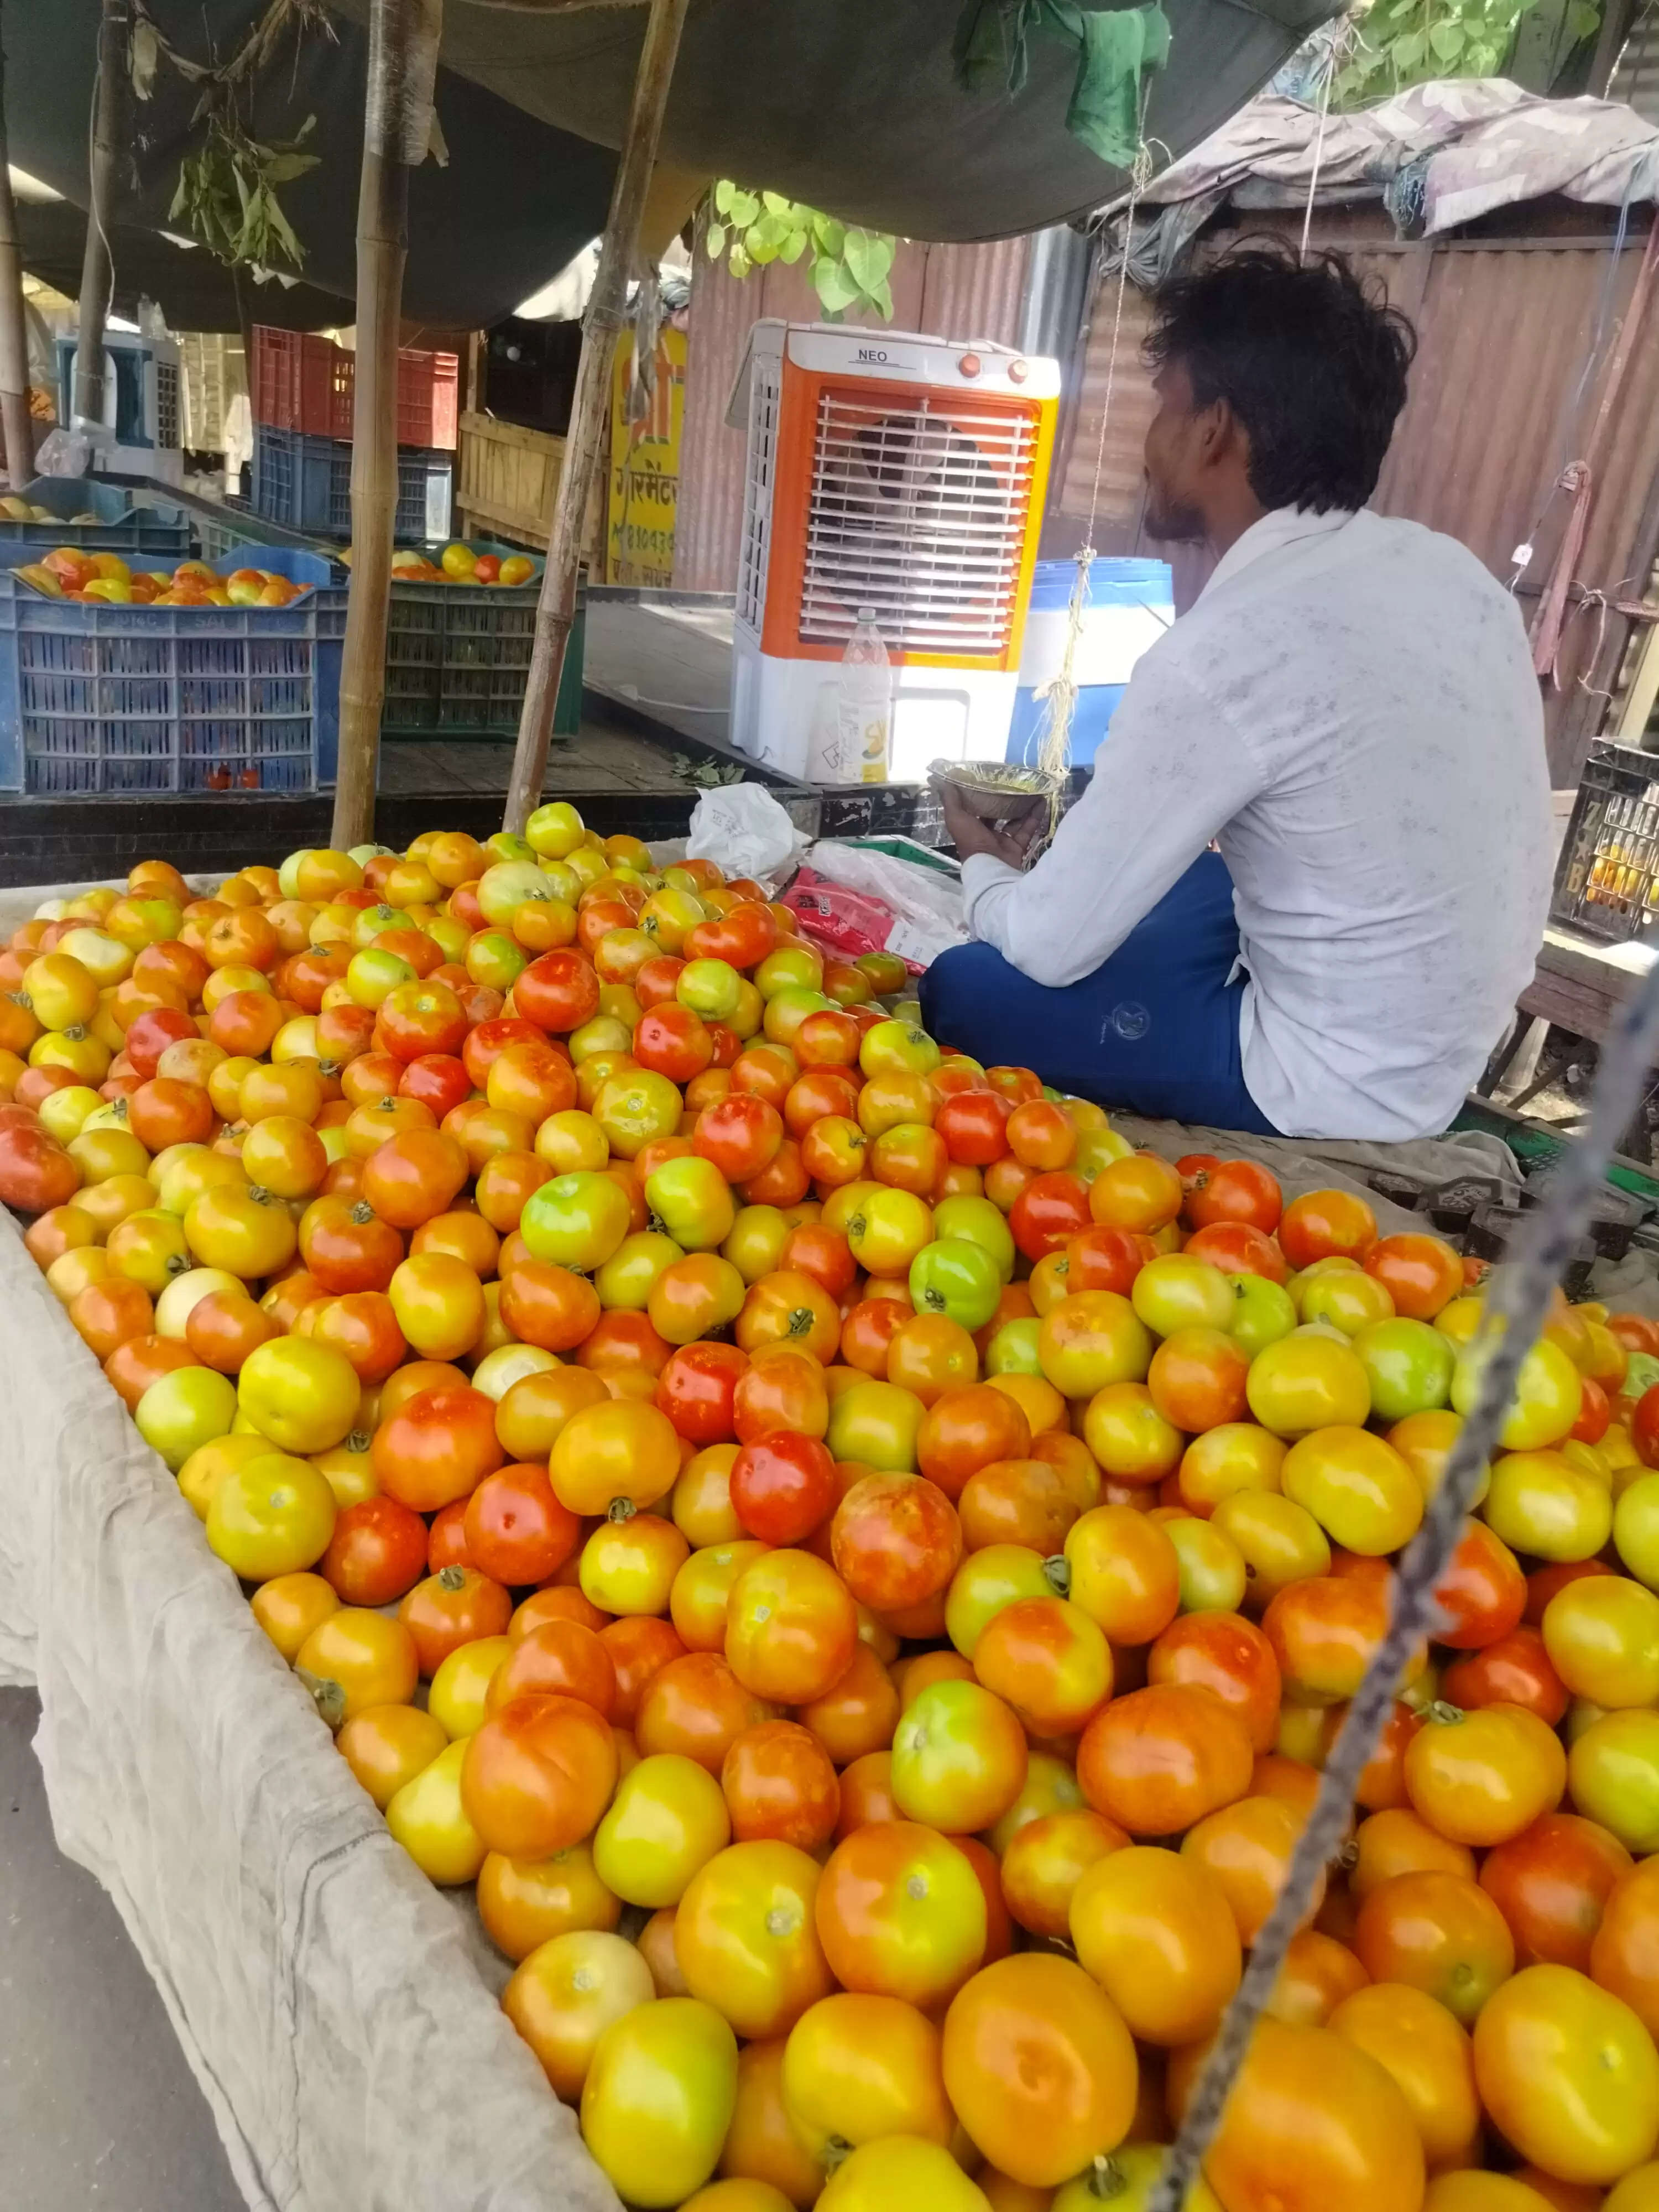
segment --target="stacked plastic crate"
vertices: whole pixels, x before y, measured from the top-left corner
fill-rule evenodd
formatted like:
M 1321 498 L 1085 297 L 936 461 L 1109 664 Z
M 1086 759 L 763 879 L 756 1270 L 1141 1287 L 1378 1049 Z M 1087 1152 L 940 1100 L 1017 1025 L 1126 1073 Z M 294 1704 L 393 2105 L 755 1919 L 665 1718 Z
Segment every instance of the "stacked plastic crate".
M 312 535 L 345 538 L 350 532 L 351 442 L 355 392 L 355 355 L 324 337 L 255 325 L 251 384 L 255 434 L 252 502 L 255 513 Z M 400 540 L 439 541 L 449 536 L 459 416 L 459 357 L 453 354 L 406 349 L 399 353 L 398 391 L 398 492 L 395 531 Z

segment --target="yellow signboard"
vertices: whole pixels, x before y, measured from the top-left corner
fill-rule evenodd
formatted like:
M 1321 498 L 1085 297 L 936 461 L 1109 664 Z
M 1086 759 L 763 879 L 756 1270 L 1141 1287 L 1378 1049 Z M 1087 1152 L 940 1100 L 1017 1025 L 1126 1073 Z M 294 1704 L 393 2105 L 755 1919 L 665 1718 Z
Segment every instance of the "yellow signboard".
M 665 326 L 659 334 L 653 396 L 647 414 L 639 421 L 629 420 L 629 399 L 633 372 L 634 334 L 625 331 L 618 339 L 613 368 L 605 574 L 607 583 L 664 588 L 672 586 L 687 345 L 684 332 Z

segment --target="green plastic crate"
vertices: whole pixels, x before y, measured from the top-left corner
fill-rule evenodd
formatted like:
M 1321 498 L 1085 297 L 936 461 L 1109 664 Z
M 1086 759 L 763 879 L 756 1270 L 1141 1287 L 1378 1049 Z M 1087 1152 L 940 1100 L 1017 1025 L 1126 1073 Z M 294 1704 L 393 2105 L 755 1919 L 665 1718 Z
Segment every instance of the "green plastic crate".
M 522 585 L 478 586 L 425 583 L 394 583 L 391 592 L 382 735 L 404 739 L 508 741 L 516 736 L 533 648 L 535 617 L 544 562 L 534 556 L 534 574 Z M 564 662 L 553 723 L 554 736 L 574 736 L 580 725 L 585 634 L 585 593 L 579 589 L 575 616 Z M 504 558 L 526 553 L 523 547 L 469 539 L 473 551 Z M 426 547 L 432 558 L 441 549 Z

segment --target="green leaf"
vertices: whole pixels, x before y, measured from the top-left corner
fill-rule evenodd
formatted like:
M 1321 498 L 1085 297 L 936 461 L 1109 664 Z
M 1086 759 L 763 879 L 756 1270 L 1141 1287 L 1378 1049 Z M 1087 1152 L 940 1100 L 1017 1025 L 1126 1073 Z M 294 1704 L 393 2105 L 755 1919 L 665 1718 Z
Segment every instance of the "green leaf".
M 167 219 L 170 224 L 182 216 L 191 204 L 192 195 L 190 179 L 190 164 L 186 162 L 181 165 L 178 183 Z
M 817 246 L 827 255 L 838 258 L 843 248 L 847 234 L 845 226 L 836 218 L 814 211 L 811 217 L 811 228 Z
M 716 210 L 722 215 L 729 213 L 732 201 L 737 188 L 731 179 L 722 179 L 716 181 L 714 190 L 714 202 Z
M 264 177 L 268 183 L 274 185 L 289 182 L 320 165 L 321 156 L 295 152 L 283 152 L 276 155 L 263 167 Z
M 860 295 L 860 288 L 848 269 L 840 260 L 821 256 L 813 264 L 811 278 L 823 307 L 833 313 L 839 313 L 852 305 Z
M 785 263 L 792 264 L 799 260 L 807 243 L 807 232 L 803 228 L 793 229 L 779 249 L 778 258 Z
M 842 255 L 860 292 L 871 292 L 881 280 L 890 263 L 890 254 L 885 263 L 879 261 L 877 250 L 879 240 L 859 226 L 848 230 Z
M 1411 32 L 1395 41 L 1392 47 L 1392 58 L 1395 66 L 1402 73 L 1419 66 L 1426 52 L 1426 40 L 1421 33 Z
M 719 260 L 725 249 L 727 234 L 725 225 L 712 222 L 708 228 L 705 237 L 705 246 L 708 256 L 711 260 Z
M 884 320 L 891 322 L 894 313 L 894 306 L 890 283 L 884 277 L 871 296 L 873 307 Z
M 282 210 L 272 195 L 265 193 L 264 201 L 270 238 L 295 269 L 301 267 L 305 258 L 304 251 Z
M 1590 3 L 1590 0 L 1571 0 L 1565 13 L 1565 21 L 1568 35 L 1577 43 L 1595 34 L 1599 29 L 1601 19 L 1601 10 Z
M 767 190 L 762 193 L 763 203 L 767 211 L 774 216 L 790 216 L 794 214 L 794 203 L 785 196 Z
M 1466 44 L 1466 33 L 1462 26 L 1455 21 L 1445 20 L 1435 24 L 1429 33 L 1429 43 L 1437 58 L 1449 64 L 1455 61 L 1462 52 Z
M 757 260 L 775 258 L 780 247 L 788 234 L 789 226 L 782 218 L 769 211 L 762 215 L 749 228 L 746 242 L 752 257 Z
M 744 229 L 756 221 L 761 211 L 759 199 L 753 192 L 735 189 L 727 210 L 735 227 Z
M 750 258 L 740 240 L 733 242 L 729 254 L 728 266 L 732 276 L 740 280 L 747 276 L 752 265 Z

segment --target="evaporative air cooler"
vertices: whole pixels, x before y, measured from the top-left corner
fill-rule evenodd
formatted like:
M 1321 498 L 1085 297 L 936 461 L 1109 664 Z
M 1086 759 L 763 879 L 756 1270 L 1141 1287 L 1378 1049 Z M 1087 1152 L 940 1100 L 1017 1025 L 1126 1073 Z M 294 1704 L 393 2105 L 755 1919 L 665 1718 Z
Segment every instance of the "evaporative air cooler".
M 872 609 L 894 668 L 891 777 L 914 781 L 936 759 L 1004 759 L 1018 679 L 1027 599 L 1037 548 L 1060 385 L 1059 364 L 981 341 L 968 345 L 907 333 L 763 319 L 756 325 L 726 420 L 748 430 L 744 503 L 733 635 L 731 742 L 751 757 L 795 775 L 807 775 L 835 726 L 840 662 L 861 609 Z
M 148 476 L 176 485 L 182 483 L 180 350 L 175 339 L 112 331 L 106 333 L 102 434 L 94 434 L 94 471 Z M 64 337 L 57 341 L 59 422 L 72 422 L 76 339 Z

